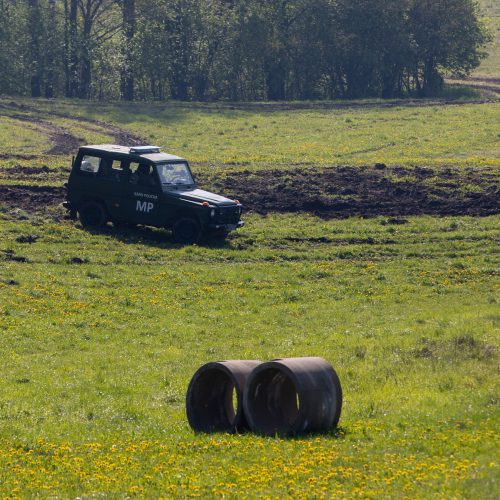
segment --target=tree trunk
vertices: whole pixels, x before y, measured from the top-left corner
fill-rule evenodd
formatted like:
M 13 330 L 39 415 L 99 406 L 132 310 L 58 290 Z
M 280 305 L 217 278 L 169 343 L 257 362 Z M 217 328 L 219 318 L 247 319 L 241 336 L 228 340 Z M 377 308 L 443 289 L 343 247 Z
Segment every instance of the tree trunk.
M 78 34 L 77 17 L 78 13 L 77 8 L 77 0 L 70 0 L 69 13 L 69 18 L 68 45 L 67 49 L 68 55 L 68 79 L 66 87 L 67 91 L 66 97 L 73 97 L 77 96 L 79 91 L 78 86 L 78 68 L 79 64 L 78 55 Z
M 134 86 L 133 63 L 133 40 L 135 32 L 136 23 L 135 6 L 135 0 L 123 0 L 122 8 L 123 26 L 125 41 L 123 48 L 123 61 L 121 71 L 121 95 L 122 99 L 130 101 L 134 100 Z
M 433 58 L 431 58 L 425 63 L 424 74 L 424 82 L 423 91 L 425 96 L 431 96 L 435 95 L 442 90 L 444 81 L 442 77 L 439 73 Z
M 266 71 L 266 80 L 267 98 L 270 100 L 286 100 L 286 70 L 279 61 L 277 63 L 269 66 Z
M 70 86 L 69 57 L 69 11 L 68 0 L 64 0 L 64 44 L 63 61 L 64 69 L 65 85 L 65 89 L 64 93 L 66 97 L 69 97 L 70 91 L 69 92 Z
M 55 76 L 54 67 L 55 61 L 54 54 L 56 49 L 55 44 L 56 19 L 55 8 L 55 0 L 49 0 L 49 28 L 47 31 L 47 48 L 46 65 L 45 94 L 46 99 L 54 97 L 54 74 Z
M 79 98 L 90 98 L 91 79 L 92 77 L 91 71 L 92 67 L 91 63 L 90 44 L 91 40 L 92 22 L 90 11 L 84 19 L 82 34 L 81 66 L 81 72 L 79 92 Z
M 30 87 L 32 97 L 41 97 L 41 86 L 43 67 L 41 59 L 40 43 L 41 19 L 39 0 L 28 0 L 29 13 L 28 22 L 29 23 L 30 43 L 31 69 Z

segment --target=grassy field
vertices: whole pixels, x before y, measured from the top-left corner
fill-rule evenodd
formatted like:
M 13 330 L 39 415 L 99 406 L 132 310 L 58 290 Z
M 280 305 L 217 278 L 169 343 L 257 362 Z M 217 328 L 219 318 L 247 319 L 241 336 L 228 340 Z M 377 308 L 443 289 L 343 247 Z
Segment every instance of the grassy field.
M 498 457 L 498 220 L 500 158 L 499 103 L 387 102 L 259 104 L 110 104 L 1 98 L 0 103 L 0 350 L 3 366 L 0 382 L 0 497 L 146 497 L 226 496 L 231 497 L 496 498 L 500 495 Z M 193 169 L 209 186 L 248 198 L 250 206 L 268 214 L 246 213 L 246 226 L 225 243 L 183 247 L 172 244 L 169 233 L 159 230 L 120 231 L 110 226 L 94 234 L 64 218 L 60 205 L 71 156 L 81 143 L 156 143 L 193 161 Z M 265 438 L 249 435 L 195 435 L 188 426 L 184 411 L 185 390 L 193 373 L 204 362 L 223 359 L 263 359 L 306 355 L 326 357 L 338 371 L 346 397 L 338 431 L 294 439 Z M 440 217 L 404 215 L 410 213 L 441 213 L 494 214 L 488 217 Z M 348 215 L 369 204 L 369 218 L 330 219 L 333 215 Z M 299 210 L 304 206 L 324 205 L 323 219 Z M 341 201 L 350 209 L 337 214 L 330 209 Z
M 168 151 L 188 158 L 199 171 L 223 167 L 233 170 L 240 169 L 278 168 L 291 169 L 297 166 L 354 165 L 381 163 L 406 166 L 470 166 L 499 165 L 500 137 L 498 127 L 499 103 L 442 105 L 423 102 L 415 104 L 366 102 L 327 104 L 302 110 L 299 105 L 251 105 L 113 104 L 77 103 L 54 101 L 20 101 L 24 107 L 7 99 L 0 100 L 0 114 L 5 125 L 0 128 L 1 153 L 0 169 L 19 165 L 44 164 L 51 168 L 68 167 L 70 157 L 80 143 L 124 142 L 132 136 L 163 147 Z M 109 122 L 128 130 L 129 137 L 118 131 L 109 129 Z
M 55 222 L 37 215 L 20 222 L 7 210 L 0 223 L 0 353 L 4 361 L 0 387 L 0 495 L 5 496 L 156 495 L 347 496 L 496 498 L 498 494 L 498 359 L 497 230 L 498 218 L 410 218 L 408 223 L 395 225 L 385 218 L 324 221 L 307 215 L 247 216 L 247 226 L 224 246 L 177 247 L 160 231 L 119 232 L 110 228 L 92 235 L 71 222 Z M 191 375 L 204 361 L 219 359 L 263 359 L 301 355 L 321 355 L 337 367 L 346 397 L 339 431 L 329 435 L 290 440 L 228 435 L 195 436 L 188 427 L 184 413 L 184 394 Z
M 489 55 L 475 72 L 478 75 L 493 77 L 500 77 L 500 5 L 497 0 L 480 0 L 480 4 L 486 17 L 487 24 L 493 36 L 493 42 L 492 46 L 488 48 Z

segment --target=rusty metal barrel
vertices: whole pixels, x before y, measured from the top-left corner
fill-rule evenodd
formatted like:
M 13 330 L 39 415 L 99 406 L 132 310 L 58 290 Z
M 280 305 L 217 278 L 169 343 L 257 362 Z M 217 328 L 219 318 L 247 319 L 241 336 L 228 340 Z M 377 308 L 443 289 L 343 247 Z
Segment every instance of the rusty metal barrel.
M 342 390 L 338 375 L 327 361 L 319 357 L 277 359 L 257 366 L 252 373 L 246 385 L 244 397 L 244 410 L 250 429 L 255 432 L 266 435 L 293 435 L 314 432 L 323 432 L 333 429 L 339 421 L 342 403 Z
M 211 362 L 206 364 L 199 368 L 192 378 L 188 387 L 186 398 L 186 410 L 189 423 L 193 430 L 197 432 L 239 432 L 249 429 L 243 409 L 243 396 L 245 387 L 250 374 L 262 362 L 251 360 L 227 360 L 229 361 Z

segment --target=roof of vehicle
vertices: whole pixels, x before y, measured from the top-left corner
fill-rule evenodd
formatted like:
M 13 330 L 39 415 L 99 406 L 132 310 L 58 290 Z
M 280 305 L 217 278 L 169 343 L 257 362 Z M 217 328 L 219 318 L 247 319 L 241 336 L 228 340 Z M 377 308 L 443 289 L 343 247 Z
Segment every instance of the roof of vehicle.
M 80 151 L 91 154 L 94 153 L 108 153 L 114 156 L 121 157 L 125 156 L 130 159 L 138 161 L 142 159 L 146 159 L 155 163 L 158 163 L 168 161 L 186 161 L 184 158 L 166 153 L 158 152 L 145 154 L 131 153 L 131 147 L 111 144 L 103 144 L 101 145 L 89 145 L 80 147 Z

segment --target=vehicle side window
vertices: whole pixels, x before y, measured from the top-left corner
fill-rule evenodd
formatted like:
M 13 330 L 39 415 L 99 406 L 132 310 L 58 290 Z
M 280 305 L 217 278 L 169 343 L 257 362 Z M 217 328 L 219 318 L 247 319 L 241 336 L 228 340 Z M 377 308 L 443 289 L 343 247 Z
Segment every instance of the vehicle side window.
M 130 163 L 130 172 L 129 183 L 141 186 L 153 186 L 157 185 L 156 179 L 154 175 L 154 171 L 152 166 L 147 164 Z
M 126 165 L 124 162 L 114 161 L 108 160 L 111 164 L 111 172 L 113 179 L 119 182 L 124 179 L 124 175 L 126 170 Z
M 102 158 L 100 166 L 100 175 L 107 180 L 111 180 L 116 182 L 120 182 L 125 174 L 127 165 L 126 162 L 122 162 L 114 160 L 107 158 Z
M 85 155 L 82 159 L 80 167 L 81 172 L 86 172 L 95 174 L 99 171 L 100 163 L 101 159 L 98 157 Z

